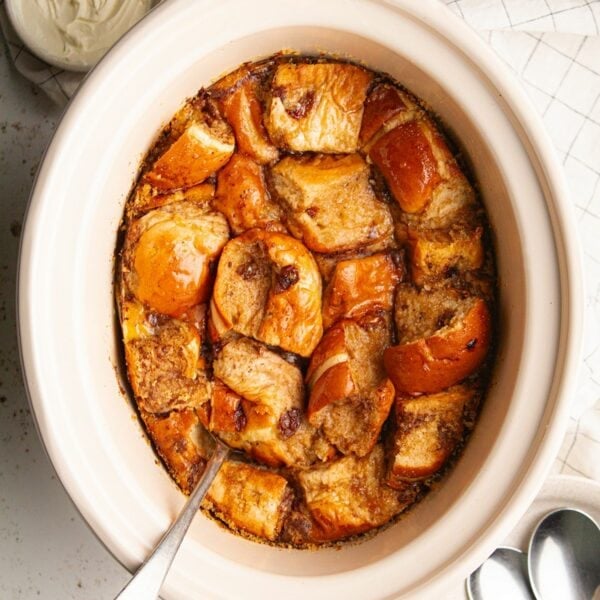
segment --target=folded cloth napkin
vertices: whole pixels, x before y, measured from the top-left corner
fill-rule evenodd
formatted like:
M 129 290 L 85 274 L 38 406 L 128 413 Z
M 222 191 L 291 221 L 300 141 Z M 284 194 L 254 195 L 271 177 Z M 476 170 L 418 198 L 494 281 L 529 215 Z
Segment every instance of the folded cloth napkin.
M 570 420 L 566 437 L 552 469 L 554 473 L 581 475 L 600 482 L 600 0 L 446 0 L 447 6 L 472 26 L 510 67 L 518 78 L 543 119 L 566 174 L 577 222 L 582 249 L 585 287 L 585 316 L 583 355 L 578 385 L 572 399 Z
M 571 416 L 567 434 L 552 472 L 581 475 L 600 481 L 600 0 L 443 0 L 449 8 L 469 23 L 512 69 L 543 118 L 567 177 L 582 243 L 586 289 L 584 349 L 578 387 L 572 399 Z M 65 105 L 83 79 L 83 74 L 67 71 L 48 65 L 33 55 L 26 49 L 10 24 L 5 11 L 4 0 L 0 0 L 0 26 L 16 69 L 25 77 L 37 85 L 58 104 Z
M 58 105 L 65 106 L 78 87 L 85 75 L 84 73 L 68 71 L 48 64 L 30 52 L 25 46 L 13 28 L 7 15 L 4 0 L 0 0 L 0 27 L 11 58 L 16 69 L 20 73 L 27 79 L 36 85 L 52 99 Z

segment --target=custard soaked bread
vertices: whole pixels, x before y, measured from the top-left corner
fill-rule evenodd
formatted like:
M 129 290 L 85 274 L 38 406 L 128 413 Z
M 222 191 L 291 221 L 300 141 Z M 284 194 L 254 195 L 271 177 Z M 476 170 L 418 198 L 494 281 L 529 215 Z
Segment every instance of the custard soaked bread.
M 239 396 L 239 407 L 235 407 L 239 415 L 234 426 L 219 429 L 217 418 L 211 416 L 211 430 L 232 447 L 242 449 L 258 461 L 269 466 L 305 466 L 330 456 L 330 447 L 307 421 L 304 408 L 305 392 L 300 369 L 260 343 L 246 338 L 238 338 L 230 341 L 220 350 L 213 364 L 215 378 Z M 219 410 L 219 395 L 213 394 L 212 411 Z M 221 410 L 228 408 L 221 403 Z
M 310 356 L 322 334 L 321 298 L 322 284 L 314 258 L 301 243 L 287 235 L 257 229 L 253 229 L 231 240 L 224 249 L 217 273 L 211 309 L 216 328 L 223 334 L 229 330 L 258 339 L 264 342 L 304 356 Z
M 285 157 L 271 169 L 272 186 L 279 200 L 286 210 L 287 223 L 293 235 L 302 241 L 312 252 L 329 253 L 360 248 L 391 238 L 393 227 L 389 207 L 377 198 L 369 182 L 370 172 L 368 165 L 357 153 L 341 157 L 318 155 L 306 157 Z
M 345 61 L 283 54 L 255 63 L 244 64 L 185 102 L 149 150 L 124 211 L 116 277 L 116 296 L 129 381 L 141 419 L 158 455 L 183 493 L 190 493 L 203 471 L 217 437 L 237 452 L 220 470 L 201 509 L 235 533 L 271 544 L 304 548 L 337 543 L 379 530 L 421 498 L 458 457 L 474 424 L 493 364 L 496 291 L 493 248 L 485 210 L 455 151 L 422 103 L 391 78 Z
M 390 455 L 387 484 L 391 486 L 403 488 L 404 482 L 425 479 L 435 474 L 449 457 L 461 439 L 464 427 L 463 416 L 466 404 L 473 400 L 476 392 L 472 386 L 458 385 L 441 392 L 415 397 L 404 395 L 397 395 L 392 417 Z
M 266 122 L 271 139 L 280 147 L 296 152 L 351 153 L 357 151 L 364 101 L 373 74 L 366 70 L 351 64 L 329 62 L 312 64 L 306 63 L 284 63 L 277 66 L 273 78 Z
M 394 398 L 394 388 L 386 374 L 383 364 L 383 351 L 390 343 L 390 320 L 380 313 L 365 316 L 359 321 L 343 319 L 327 331 L 313 355 L 307 374 L 310 396 L 308 410 L 309 422 L 322 430 L 329 441 L 345 454 L 366 455 L 375 445 Z
M 398 392 L 418 393 L 439 391 L 461 381 L 473 373 L 484 362 L 489 349 L 491 337 L 491 316 L 485 300 L 474 296 L 466 296 L 453 289 L 441 288 L 434 291 L 417 291 L 409 285 L 399 286 L 396 298 L 396 316 L 399 344 L 386 349 L 384 355 L 386 369 Z

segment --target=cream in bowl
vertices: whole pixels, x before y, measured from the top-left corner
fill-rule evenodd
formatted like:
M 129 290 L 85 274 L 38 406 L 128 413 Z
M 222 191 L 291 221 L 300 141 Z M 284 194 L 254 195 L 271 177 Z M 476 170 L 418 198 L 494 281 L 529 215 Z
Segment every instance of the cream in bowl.
M 155 2 L 151 0 L 6 0 L 5 4 L 12 23 L 20 37 L 34 53 L 51 64 L 70 70 L 85 71 L 91 68 L 121 36 L 146 14 Z

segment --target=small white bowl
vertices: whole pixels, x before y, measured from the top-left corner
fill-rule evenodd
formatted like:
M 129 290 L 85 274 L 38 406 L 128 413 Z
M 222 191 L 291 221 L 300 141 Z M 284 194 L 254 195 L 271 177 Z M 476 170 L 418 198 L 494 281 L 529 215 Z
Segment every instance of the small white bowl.
M 37 175 L 22 239 L 18 305 L 23 366 L 33 409 L 43 441 L 64 486 L 98 537 L 121 562 L 132 569 L 145 558 L 185 501 L 156 461 L 131 408 L 119 389 L 119 346 L 112 293 L 113 257 L 123 206 L 142 157 L 160 128 L 186 98 L 238 64 L 287 48 L 310 53 L 323 51 L 356 59 L 389 73 L 430 104 L 452 131 L 472 163 L 495 235 L 500 287 L 499 351 L 494 381 L 477 426 L 460 461 L 441 485 L 398 523 L 363 544 L 316 552 L 275 549 L 234 537 L 203 516 L 196 518 L 164 587 L 166 598 L 335 598 L 438 598 L 475 568 L 510 531 L 538 492 L 562 439 L 579 356 L 582 298 L 576 239 L 562 175 L 538 116 L 503 65 L 471 30 L 435 0 L 302 0 L 172 0 L 157 8 L 117 44 L 90 75 L 66 113 Z
M 81 47 L 68 53 L 62 51 L 66 47 L 65 34 L 52 25 L 52 19 L 45 16 L 66 11 L 71 15 L 75 10 L 79 11 L 79 7 L 63 1 L 55 5 L 52 0 L 43 1 L 35 0 L 5 0 L 5 6 L 8 17 L 17 34 L 32 53 L 49 64 L 67 70 L 85 72 L 92 68 L 112 44 L 155 4 L 157 0 L 151 0 L 147 6 L 138 4 L 140 0 L 125 0 L 126 4 L 121 0 L 121 8 L 125 13 L 124 17 L 116 10 L 118 6 L 100 6 L 101 13 L 113 17 L 113 22 L 106 25 L 106 21 L 96 26 L 87 19 L 83 18 L 79 21 L 89 33 L 87 38 L 94 41 L 92 47 Z M 72 28 L 68 34 L 74 34 Z M 82 8 L 85 10 L 85 1 Z

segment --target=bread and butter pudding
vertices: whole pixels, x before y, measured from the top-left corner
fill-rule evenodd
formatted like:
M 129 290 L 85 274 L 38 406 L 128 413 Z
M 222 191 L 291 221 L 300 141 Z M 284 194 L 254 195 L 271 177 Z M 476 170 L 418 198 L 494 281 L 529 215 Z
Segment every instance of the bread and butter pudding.
M 221 468 L 202 507 L 235 532 L 278 545 L 309 547 L 343 541 L 386 525 L 424 495 L 461 451 L 485 393 L 493 358 L 495 290 L 494 258 L 485 210 L 447 141 L 422 103 L 394 80 L 357 65 L 329 58 L 279 55 L 260 62 L 246 64 L 188 100 L 167 125 L 149 151 L 125 209 L 117 273 L 116 292 L 129 380 L 140 416 L 156 450 L 179 487 L 189 494 L 211 454 L 211 433 L 241 452 Z

